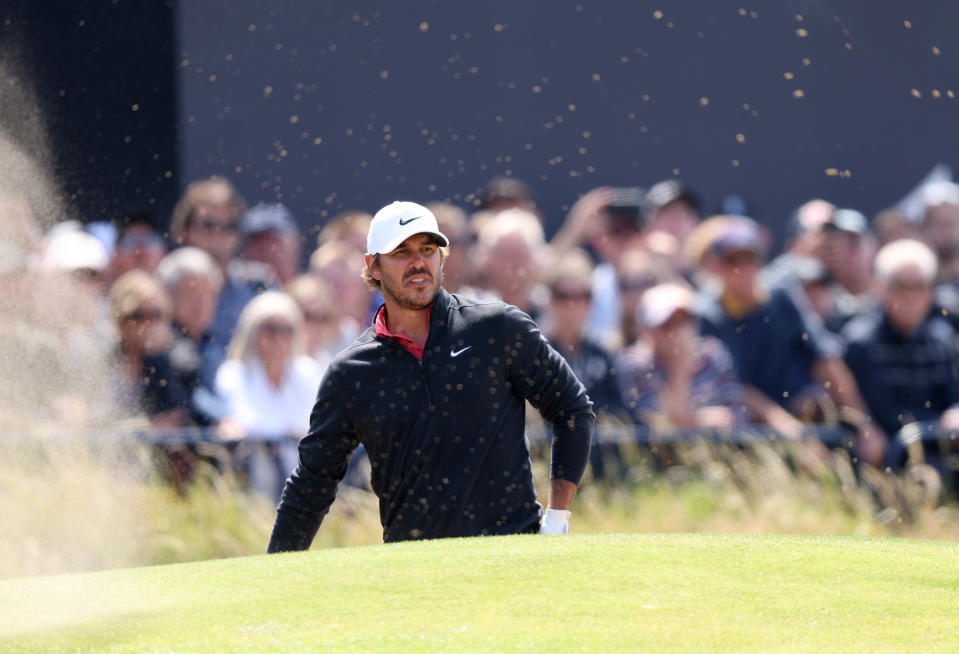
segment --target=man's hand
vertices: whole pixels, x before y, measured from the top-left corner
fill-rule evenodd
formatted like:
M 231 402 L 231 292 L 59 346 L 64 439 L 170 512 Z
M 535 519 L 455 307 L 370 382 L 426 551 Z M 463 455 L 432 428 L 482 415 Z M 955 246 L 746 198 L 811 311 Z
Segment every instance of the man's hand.
M 547 509 L 540 526 L 539 534 L 558 535 L 568 534 L 569 530 L 569 519 L 572 511 L 559 509 Z

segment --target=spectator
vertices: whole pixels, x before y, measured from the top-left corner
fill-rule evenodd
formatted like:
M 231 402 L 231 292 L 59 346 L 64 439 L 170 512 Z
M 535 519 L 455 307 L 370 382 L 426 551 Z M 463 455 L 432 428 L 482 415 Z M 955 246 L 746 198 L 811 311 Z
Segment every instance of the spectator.
M 680 256 L 689 237 L 701 220 L 702 208 L 698 195 L 689 187 L 678 180 L 668 179 L 655 184 L 650 188 L 643 207 L 645 220 L 644 231 L 646 238 L 654 238 L 657 233 L 670 235 L 675 243 L 675 252 L 678 258 L 673 262 L 677 273 L 686 274 L 693 268 L 692 262 L 685 260 Z
M 524 182 L 514 177 L 499 176 L 491 179 L 485 187 L 479 193 L 477 209 L 496 213 L 510 209 L 519 209 L 531 213 L 541 220 L 531 187 Z
M 504 301 L 520 309 L 535 320 L 542 310 L 545 303 L 541 277 L 541 272 L 546 262 L 546 244 L 542 227 L 537 217 L 528 211 L 513 208 L 502 212 L 484 224 L 479 235 L 474 255 L 480 278 L 488 283 L 487 289 Z
M 593 446 L 590 452 L 590 461 L 595 478 L 604 478 L 608 464 L 619 463 L 618 448 L 615 443 L 598 442 L 603 428 L 621 424 L 628 419 L 614 372 L 612 358 L 608 351 L 591 339 L 584 329 L 592 295 L 592 279 L 593 265 L 588 255 L 580 249 L 574 249 L 552 264 L 546 275 L 549 298 L 548 311 L 543 322 L 543 330 L 553 348 L 565 358 L 584 387 L 592 402 L 599 428 L 593 435 Z
M 310 273 L 317 276 L 332 287 L 336 301 L 334 305 L 341 317 L 353 323 L 348 330 L 344 325 L 345 332 L 357 335 L 370 324 L 374 310 L 373 303 L 375 299 L 368 286 L 357 276 L 356 271 L 362 268 L 362 253 L 355 250 L 352 245 L 341 241 L 328 241 L 317 248 L 312 254 L 309 261 Z
M 745 421 L 744 389 L 736 376 L 731 356 L 721 341 L 712 336 L 700 336 L 692 309 L 694 295 L 686 285 L 675 282 L 664 282 L 643 292 L 636 316 L 644 329 L 642 336 L 619 356 L 616 363 L 617 376 L 628 408 L 635 422 L 650 425 L 655 428 L 687 428 L 691 427 L 728 428 Z
M 43 240 L 43 249 L 39 264 L 44 277 L 60 296 L 74 294 L 65 305 L 62 297 L 54 302 L 41 291 L 37 296 L 37 310 L 50 313 L 50 318 L 62 324 L 61 344 L 70 355 L 104 357 L 113 349 L 116 335 L 108 301 L 106 295 L 109 287 L 106 273 L 109 256 L 100 240 L 83 230 L 78 222 L 66 221 L 52 227 Z
M 832 322 L 839 325 L 843 324 L 855 315 L 868 311 L 875 305 L 875 298 L 872 292 L 872 262 L 876 247 L 876 239 L 869 230 L 866 218 L 857 210 L 840 208 L 833 212 L 831 218 L 821 225 L 822 238 L 818 255 L 826 267 L 832 280 L 835 307 Z
M 819 409 L 829 399 L 850 422 L 855 421 L 858 432 L 857 447 L 860 456 L 869 463 L 878 464 L 884 455 L 884 437 L 863 419 L 865 408 L 853 378 L 841 359 L 841 346 L 827 334 L 807 303 L 784 288 L 767 289 L 759 283 L 758 277 L 765 250 L 758 226 L 748 217 L 731 216 L 726 218 L 703 263 L 719 281 L 718 290 L 705 290 L 697 302 L 702 334 L 718 337 L 730 350 L 738 377 L 744 382 L 746 403 L 754 419 L 768 424 L 788 437 L 799 438 L 801 430 L 800 416 L 822 419 Z
M 936 307 L 944 316 L 948 318 L 955 328 L 959 329 L 959 185 L 949 181 L 939 181 L 924 185 L 919 192 L 919 199 L 922 210 L 922 217 L 920 225 L 920 238 L 937 254 L 938 266 L 937 281 L 934 294 Z
M 798 207 L 788 219 L 785 230 L 785 244 L 783 252 L 767 264 L 762 272 L 763 284 L 769 288 L 789 288 L 797 284 L 795 260 L 813 257 L 821 259 L 824 235 L 822 226 L 831 220 L 837 206 L 822 199 L 813 199 Z
M 116 240 L 113 254 L 109 267 L 109 279 L 114 280 L 131 270 L 140 269 L 152 274 L 167 251 L 167 245 L 157 228 L 156 218 L 152 214 L 145 212 L 134 212 L 123 217 L 117 228 Z
M 592 293 L 592 262 L 584 251 L 577 249 L 569 252 L 562 259 L 555 261 L 547 272 L 546 278 L 549 295 L 548 314 L 544 321 L 544 330 L 552 346 L 567 360 L 578 378 L 586 388 L 598 420 L 604 417 L 622 418 L 624 406 L 612 370 L 612 360 L 610 354 L 587 334 L 584 329 Z
M 247 441 L 244 458 L 251 488 L 277 501 L 287 473 L 297 465 L 297 441 L 306 434 L 309 416 L 321 377 L 320 367 L 305 352 L 302 314 L 293 299 L 281 292 L 269 291 L 258 296 L 247 305 L 241 314 L 235 335 L 229 346 L 228 357 L 216 374 L 215 388 L 225 403 L 226 416 L 220 426 L 221 432 L 227 440 Z
M 598 259 L 593 278 L 593 300 L 587 328 L 601 342 L 615 342 L 622 322 L 622 311 L 616 278 L 615 263 L 623 252 L 633 247 L 641 245 L 641 199 L 623 200 L 623 193 L 609 187 L 599 187 L 588 192 L 578 199 L 571 209 L 563 225 L 550 242 L 550 249 L 552 258 L 561 258 L 571 247 L 588 246 Z M 631 193 L 634 198 L 643 194 Z
M 104 297 L 106 290 L 104 286 L 106 282 L 105 274 L 109 261 L 108 253 L 99 240 L 84 231 L 78 223 L 67 221 L 56 226 L 46 235 L 41 263 L 42 269 L 47 272 L 56 272 L 67 273 L 82 285 L 93 298 L 99 299 Z
M 448 203 L 441 203 L 437 202 L 425 205 L 435 216 L 442 232 L 446 235 L 450 242 L 448 253 L 444 259 L 443 276 L 444 286 L 450 293 L 458 293 L 463 288 L 473 283 L 473 263 L 470 256 L 470 248 L 472 244 L 472 234 L 466 213 L 460 208 Z
M 322 369 L 325 369 L 335 354 L 350 345 L 358 334 L 355 321 L 351 318 L 344 318 L 337 310 L 337 302 L 333 287 L 317 275 L 304 274 L 297 277 L 287 285 L 286 291 L 295 301 L 303 314 L 304 320 L 304 332 L 306 352 L 315 359 Z
M 919 238 L 918 226 L 904 213 L 893 206 L 880 211 L 873 217 L 872 228 L 878 239 L 878 247 L 894 241 L 905 238 Z
M 637 312 L 640 298 L 645 291 L 658 283 L 666 281 L 672 277 L 672 272 L 668 264 L 657 255 L 650 252 L 643 247 L 635 246 L 624 251 L 616 262 L 617 283 L 622 310 L 622 320 L 621 327 L 615 338 L 603 344 L 611 351 L 616 353 L 640 337 L 642 327 L 637 321 Z
M 260 203 L 248 210 L 244 217 L 242 225 L 244 240 L 242 252 L 244 259 L 266 265 L 281 285 L 285 285 L 299 273 L 300 260 L 303 240 L 293 214 L 282 204 L 270 204 Z
M 109 299 L 119 339 L 115 350 L 115 361 L 118 371 L 116 378 L 118 402 L 132 414 L 144 414 L 155 427 L 180 427 L 187 423 L 188 397 L 172 367 L 168 354 L 170 339 L 171 313 L 169 299 L 162 286 L 145 271 L 133 270 L 120 277 L 112 286 L 109 293 Z
M 919 195 L 922 214 L 920 229 L 920 238 L 937 254 L 938 264 L 938 281 L 952 283 L 959 279 L 959 184 L 948 181 L 940 181 L 925 185 L 921 190 Z
M 344 243 L 354 248 L 361 258 L 366 251 L 366 237 L 372 217 L 368 212 L 360 210 L 348 210 L 339 213 L 332 217 L 322 229 L 317 238 L 317 244 L 318 248 L 329 242 L 337 242 Z
M 156 277 L 165 287 L 171 300 L 173 335 L 169 358 L 180 381 L 190 395 L 190 416 L 193 423 L 200 426 L 208 426 L 218 423 L 223 416 L 223 405 L 215 393 L 215 375 L 225 358 L 226 348 L 214 339 L 210 331 L 214 318 L 223 281 L 222 273 L 210 255 L 198 248 L 187 246 L 171 251 L 157 266 Z
M 243 307 L 259 293 L 274 285 L 272 275 L 263 264 L 244 261 L 236 257 L 240 244 L 241 220 L 246 209 L 246 203 L 231 182 L 223 177 L 215 176 L 190 184 L 174 209 L 170 227 L 171 237 L 177 246 L 195 246 L 209 253 L 220 268 L 224 281 L 211 331 L 212 337 L 222 345 L 229 343 Z
M 959 429 L 959 372 L 956 367 L 957 333 L 947 320 L 931 311 L 933 304 L 933 287 L 937 272 L 936 256 L 928 246 L 915 239 L 902 239 L 883 246 L 875 260 L 876 276 L 880 284 L 881 311 L 855 318 L 846 327 L 848 346 L 845 358 L 859 385 L 872 416 L 886 433 L 893 434 L 914 421 L 939 421 L 944 429 Z

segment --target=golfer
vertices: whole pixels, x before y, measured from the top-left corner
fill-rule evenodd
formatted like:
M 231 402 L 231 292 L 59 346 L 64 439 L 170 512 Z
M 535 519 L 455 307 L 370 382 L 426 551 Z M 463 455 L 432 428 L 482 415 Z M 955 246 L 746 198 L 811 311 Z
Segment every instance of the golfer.
M 272 552 L 308 549 L 331 504 L 355 447 L 362 443 L 371 461 L 371 485 L 379 500 L 384 541 L 524 533 L 568 533 L 569 508 L 587 462 L 594 417 L 590 400 L 568 364 L 547 342 L 531 319 L 513 306 L 500 302 L 477 302 L 442 289 L 442 266 L 448 242 L 429 209 L 411 202 L 394 202 L 376 213 L 369 229 L 363 277 L 382 292 L 384 301 L 370 327 L 334 359 L 322 381 L 310 419 L 309 431 L 299 444 L 299 463 L 283 490 L 268 550 Z M 533 483 L 530 457 L 525 435 L 525 400 L 529 400 L 552 426 L 553 437 L 548 506 L 544 516 Z

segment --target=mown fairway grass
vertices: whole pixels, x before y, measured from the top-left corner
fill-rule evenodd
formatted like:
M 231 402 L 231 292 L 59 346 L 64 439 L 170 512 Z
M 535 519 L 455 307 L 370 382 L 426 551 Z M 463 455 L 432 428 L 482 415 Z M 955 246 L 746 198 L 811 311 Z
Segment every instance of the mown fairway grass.
M 917 540 L 737 535 L 608 535 L 464 539 L 331 549 L 305 553 L 240 558 L 92 573 L 0 581 L 0 652 L 196 652 L 345 651 L 366 652 L 679 651 L 872 652 L 887 651 L 956 652 L 959 648 L 959 546 L 953 543 Z

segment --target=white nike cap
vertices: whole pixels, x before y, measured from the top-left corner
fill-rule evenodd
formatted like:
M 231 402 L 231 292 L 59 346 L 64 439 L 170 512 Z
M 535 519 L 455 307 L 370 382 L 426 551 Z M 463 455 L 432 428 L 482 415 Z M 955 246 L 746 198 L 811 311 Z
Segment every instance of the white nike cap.
M 371 222 L 367 239 L 367 254 L 386 254 L 393 250 L 409 237 L 422 232 L 435 236 L 444 247 L 449 245 L 449 240 L 440 231 L 434 214 L 425 207 L 414 202 L 396 201 L 377 211 Z

